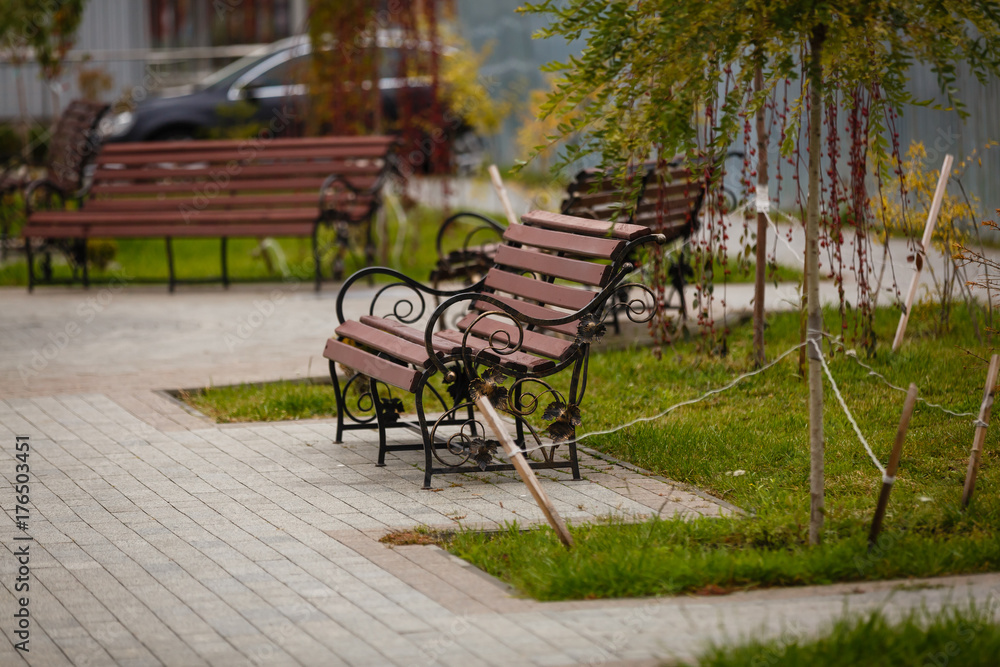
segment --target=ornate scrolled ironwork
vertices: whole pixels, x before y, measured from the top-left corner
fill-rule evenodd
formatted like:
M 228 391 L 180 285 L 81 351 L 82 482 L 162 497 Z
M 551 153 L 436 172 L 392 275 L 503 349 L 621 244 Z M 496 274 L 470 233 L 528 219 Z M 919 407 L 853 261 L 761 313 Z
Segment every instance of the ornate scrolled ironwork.
M 345 384 L 343 390 L 343 397 L 345 416 L 353 422 L 361 424 L 374 422 L 376 416 L 374 402 L 369 386 L 369 377 L 359 373 L 353 373 Z M 360 416 L 351 410 L 351 403 L 347 398 L 352 395 L 352 386 L 359 382 L 361 386 L 355 386 L 353 392 L 357 397 L 356 408 L 359 413 L 371 413 L 366 417 Z
M 617 295 L 622 295 L 621 299 L 613 302 L 609 309 L 613 312 L 624 312 L 627 318 L 634 323 L 640 324 L 649 322 L 654 317 L 656 310 L 656 298 L 654 293 L 647 285 L 632 282 L 620 285 L 615 291 Z M 637 289 L 643 293 L 642 297 L 636 297 L 631 292 Z
M 362 280 L 370 280 L 377 276 L 383 276 L 392 279 L 391 283 L 380 288 L 369 309 L 371 315 L 375 313 L 375 305 L 379 299 L 389 288 L 402 287 L 420 295 L 422 300 L 425 296 L 450 297 L 465 293 L 470 289 L 478 288 L 482 281 L 469 288 L 462 288 L 455 290 L 443 290 L 427 286 L 398 271 L 385 267 L 369 267 L 360 270 L 351 275 L 344 283 L 339 292 L 336 302 L 336 310 L 339 323 L 344 323 L 347 319 L 344 313 L 344 303 L 353 285 Z M 417 319 L 426 311 L 426 306 L 421 306 L 421 314 Z M 408 320 L 413 316 L 407 315 Z

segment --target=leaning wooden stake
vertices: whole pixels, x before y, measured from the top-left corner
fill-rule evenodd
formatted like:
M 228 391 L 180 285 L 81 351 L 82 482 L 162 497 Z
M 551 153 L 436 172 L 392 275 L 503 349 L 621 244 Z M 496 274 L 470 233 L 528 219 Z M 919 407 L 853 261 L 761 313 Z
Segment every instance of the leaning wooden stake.
M 502 445 L 507 456 L 526 485 L 560 539 L 566 547 L 573 547 L 573 541 L 569 531 L 530 467 L 522 453 L 509 434 L 494 407 L 486 396 L 481 396 L 476 399 L 476 403 L 487 424 L 495 433 Z
M 488 169 L 494 188 L 501 202 L 510 225 L 518 225 L 519 221 L 510 202 L 507 191 L 503 183 L 499 170 L 495 164 L 491 164 Z
M 916 402 L 918 390 L 917 386 L 911 383 L 905 400 L 900 422 L 891 454 L 889 464 L 885 472 L 879 497 L 868 540 L 868 550 L 874 549 L 881 527 L 898 467 L 902 447 L 908 427 Z
M 931 242 L 933 232 L 948 182 L 953 161 L 953 156 L 949 154 L 945 156 L 942 168 L 929 212 L 916 263 L 916 270 L 913 276 L 905 302 L 905 307 L 900 319 L 892 346 L 893 351 L 897 351 L 904 337 L 910 311 L 916 294 L 923 262 Z
M 975 433 L 962 498 L 962 504 L 963 508 L 967 507 L 971 500 L 973 494 L 980 461 L 982 448 L 986 435 L 986 431 L 991 414 L 997 380 L 1000 373 L 1000 355 L 994 354 L 991 359 L 988 371 L 984 394 L 975 428 Z

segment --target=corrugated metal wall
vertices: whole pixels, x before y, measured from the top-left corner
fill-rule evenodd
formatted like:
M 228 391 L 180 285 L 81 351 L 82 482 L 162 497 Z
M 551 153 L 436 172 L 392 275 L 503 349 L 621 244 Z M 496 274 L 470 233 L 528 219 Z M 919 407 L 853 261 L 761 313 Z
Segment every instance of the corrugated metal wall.
M 133 0 L 90 0 L 86 6 L 74 51 L 112 51 L 149 48 L 147 3 Z M 59 109 L 53 109 L 54 100 L 49 88 L 39 77 L 39 68 L 33 64 L 24 65 L 21 72 L 26 92 L 25 98 L 28 114 L 37 124 L 42 124 L 61 111 L 61 107 L 79 95 L 77 77 L 81 67 L 93 68 L 103 67 L 113 79 L 112 90 L 105 96 L 111 99 L 119 96 L 123 88 L 142 85 L 146 65 L 140 61 L 120 61 L 96 62 L 85 63 L 67 63 L 58 88 Z M 17 90 L 17 68 L 9 64 L 0 64 L 0 120 L 18 117 L 20 112 Z

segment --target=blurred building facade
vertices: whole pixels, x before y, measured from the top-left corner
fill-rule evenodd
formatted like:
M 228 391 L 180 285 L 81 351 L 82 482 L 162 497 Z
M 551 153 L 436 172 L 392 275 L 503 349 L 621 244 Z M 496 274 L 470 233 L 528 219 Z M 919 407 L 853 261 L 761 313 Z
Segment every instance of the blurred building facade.
M 20 115 L 18 77 L 24 90 L 24 102 L 30 121 L 42 124 L 55 117 L 70 100 L 89 94 L 109 101 L 121 97 L 133 88 L 155 89 L 195 83 L 204 76 L 259 46 L 301 32 L 306 21 L 308 2 L 304 0 L 88 0 L 74 47 L 67 58 L 63 76 L 51 87 L 40 79 L 38 66 L 28 63 L 20 68 L 0 58 L 0 120 L 14 119 Z
M 64 74 L 52 90 L 38 78 L 38 68 L 31 63 L 19 68 L 0 58 L 0 121 L 19 117 L 18 76 L 22 81 L 29 120 L 44 125 L 69 101 L 82 95 L 80 80 L 109 102 L 138 87 L 149 90 L 195 83 L 208 73 L 264 44 L 305 31 L 309 0 L 92 0 L 88 1 L 75 48 L 69 55 Z M 498 135 L 487 139 L 492 160 L 505 165 L 526 157 L 517 147 L 516 134 L 524 119 L 531 90 L 547 87 L 539 66 L 554 60 L 564 60 L 584 44 L 531 38 L 544 24 L 544 17 L 516 13 L 523 0 L 455 0 L 459 33 L 475 50 L 492 49 L 480 73 L 495 98 L 513 101 L 513 110 Z M 963 181 L 966 190 L 980 198 L 983 217 L 990 217 L 1000 205 L 1000 191 L 993 187 L 989 176 L 1000 173 L 1000 149 L 982 150 L 989 141 L 1000 138 L 1000 82 L 994 79 L 983 85 L 961 68 L 955 85 L 971 116 L 963 121 L 956 112 L 919 107 L 905 109 L 897 129 L 903 152 L 914 141 L 922 141 L 936 165 L 947 152 L 961 159 L 976 149 L 983 159 L 970 168 Z M 909 86 L 917 99 L 939 98 L 936 76 L 926 67 L 914 67 Z M 779 161 L 777 139 L 773 139 L 770 164 L 781 164 L 786 184 L 791 182 L 791 167 Z M 796 200 L 791 188 L 783 189 L 781 206 L 793 208 Z

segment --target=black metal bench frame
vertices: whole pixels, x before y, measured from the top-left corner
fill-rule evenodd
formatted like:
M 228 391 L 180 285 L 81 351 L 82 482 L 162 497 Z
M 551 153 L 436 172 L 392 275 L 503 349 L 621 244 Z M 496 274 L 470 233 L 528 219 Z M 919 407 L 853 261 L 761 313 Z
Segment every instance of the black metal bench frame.
M 610 264 L 594 264 L 606 277 L 584 306 L 558 317 L 558 311 L 500 296 L 490 286 L 491 274 L 466 289 L 444 290 L 427 286 L 389 268 L 375 267 L 356 272 L 345 283 L 337 299 L 338 336 L 351 342 L 331 338 L 325 346 L 337 405 L 337 442 L 347 430 L 377 429 L 379 437 L 378 464 L 384 465 L 387 452 L 424 449 L 424 488 L 429 488 L 434 474 L 512 470 L 511 464 L 494 462 L 498 447 L 473 414 L 473 399 L 482 394 L 515 421 L 516 442 L 524 449 L 528 436 L 543 458 L 531 466 L 542 469 L 569 468 L 575 480 L 580 478 L 575 436 L 580 419 L 579 406 L 586 391 L 590 346 L 604 334 L 604 319 L 621 310 L 634 322 L 646 322 L 654 315 L 655 299 L 648 287 L 624 281 L 635 268 L 631 260 L 636 249 L 648 243 L 665 243 L 666 237 L 632 225 L 620 225 L 538 212 L 591 229 L 590 237 L 600 238 L 599 229 L 622 231 Z M 344 302 L 355 283 L 378 276 L 392 281 L 379 289 L 368 307 L 368 316 L 354 322 L 345 317 Z M 392 386 L 415 395 L 417 425 L 400 419 L 401 402 L 392 393 Z M 417 429 L 421 442 L 388 444 L 387 431 L 400 428 Z M 527 419 L 541 409 L 553 444 L 543 445 L 539 431 Z M 451 331 L 440 326 L 454 307 L 466 313 L 463 324 Z M 568 369 L 571 373 L 568 393 L 561 393 L 550 384 L 548 379 Z M 522 350 L 538 351 L 550 345 L 565 351 L 553 353 L 539 364 Z M 430 298 L 443 299 L 419 329 L 404 327 L 424 321 Z M 448 399 L 429 382 L 439 373 L 447 386 Z M 554 247 L 551 255 L 536 255 L 541 262 L 557 262 L 565 254 Z M 568 460 L 558 460 L 554 451 L 561 442 L 568 443 Z M 426 413 L 431 401 L 444 410 L 433 422 Z M 545 282 L 554 300 L 565 287 Z M 341 383 L 336 364 L 349 368 L 346 381 Z M 570 342 L 551 332 L 552 326 L 561 334 L 576 335 Z M 507 232 L 506 248 L 520 249 Z M 498 274 L 517 282 L 517 273 Z M 378 308 L 385 307 L 386 318 L 377 317 Z M 357 403 L 350 395 L 357 384 Z M 546 394 L 552 399 L 543 405 Z M 514 381 L 505 387 L 507 377 Z

